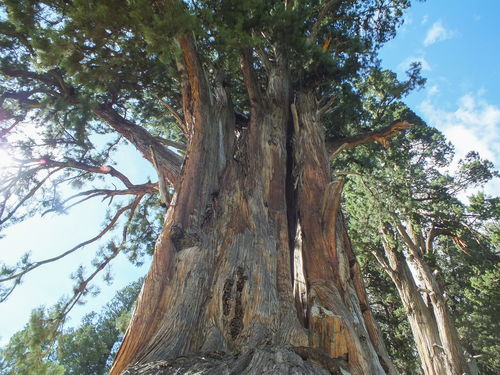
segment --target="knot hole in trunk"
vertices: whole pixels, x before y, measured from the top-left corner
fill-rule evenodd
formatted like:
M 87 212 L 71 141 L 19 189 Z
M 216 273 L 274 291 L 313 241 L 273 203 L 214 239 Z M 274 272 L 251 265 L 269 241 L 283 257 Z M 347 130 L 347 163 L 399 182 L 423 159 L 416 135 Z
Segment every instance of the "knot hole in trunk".
M 244 269 L 242 267 L 238 267 L 233 278 L 226 279 L 224 284 L 222 296 L 222 310 L 227 329 L 228 329 L 230 336 L 234 341 L 243 329 L 243 317 L 244 311 L 242 301 L 242 294 L 247 277 L 244 273 Z

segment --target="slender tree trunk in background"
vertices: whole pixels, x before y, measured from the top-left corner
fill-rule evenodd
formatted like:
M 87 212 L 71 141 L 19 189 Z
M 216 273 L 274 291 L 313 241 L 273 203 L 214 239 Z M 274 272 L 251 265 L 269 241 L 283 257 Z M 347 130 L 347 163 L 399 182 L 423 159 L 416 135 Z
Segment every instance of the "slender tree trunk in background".
M 416 248 L 412 249 L 412 258 L 415 265 L 414 276 L 406 258 L 401 252 L 391 246 L 387 240 L 384 244 L 386 258 L 388 262 L 384 268 L 395 284 L 406 312 L 410 325 L 423 370 L 425 375 L 449 375 L 478 374 L 473 361 L 468 362 L 460 343 L 458 333 L 452 321 L 443 293 L 429 267 L 421 256 L 422 251 Z M 423 282 L 423 288 L 419 288 L 415 281 L 415 277 Z M 411 246 L 417 246 L 412 241 Z M 380 256 L 376 256 L 381 261 Z
M 186 37 L 181 40 L 186 81 L 184 87 L 184 114 L 191 136 L 187 157 L 171 206 L 167 213 L 162 234 L 157 243 L 151 268 L 146 278 L 135 312 L 110 374 L 168 374 L 172 373 L 235 374 L 291 373 L 302 374 L 391 374 L 395 373 L 367 304 L 365 291 L 338 207 L 340 198 L 339 183 L 331 183 L 328 162 L 314 98 L 308 92 L 292 95 L 285 58 L 277 60 L 269 69 L 266 89 L 262 91 L 254 75 L 249 53 L 242 53 L 242 70 L 251 106 L 251 120 L 246 129 L 235 131 L 234 111 L 223 77 L 213 84 L 209 84 L 199 62 L 192 41 Z

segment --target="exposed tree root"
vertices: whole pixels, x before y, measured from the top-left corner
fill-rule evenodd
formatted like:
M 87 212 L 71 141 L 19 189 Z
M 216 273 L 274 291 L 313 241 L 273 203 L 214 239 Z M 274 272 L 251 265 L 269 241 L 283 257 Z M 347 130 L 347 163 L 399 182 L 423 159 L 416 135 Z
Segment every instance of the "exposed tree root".
M 130 367 L 122 375 L 185 375 L 189 374 L 204 375 L 252 375 L 275 374 L 306 375 L 346 375 L 350 373 L 342 367 L 342 360 L 337 360 L 310 348 L 302 347 L 298 348 L 263 348 L 233 355 L 214 352 L 203 355 L 180 357 L 170 361 L 158 361 Z

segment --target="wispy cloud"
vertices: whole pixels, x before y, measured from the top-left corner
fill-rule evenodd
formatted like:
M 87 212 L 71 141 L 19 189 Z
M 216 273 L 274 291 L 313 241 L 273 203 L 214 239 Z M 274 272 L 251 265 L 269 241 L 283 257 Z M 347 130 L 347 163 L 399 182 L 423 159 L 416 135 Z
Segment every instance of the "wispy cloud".
M 480 99 L 477 95 L 468 94 L 461 97 L 458 102 L 455 110 L 449 111 L 443 110 L 436 107 L 429 98 L 422 102 L 420 108 L 430 125 L 434 126 L 441 130 L 452 143 L 455 146 L 456 156 L 455 164 L 458 159 L 462 158 L 470 151 L 478 151 L 482 158 L 486 158 L 494 163 L 497 170 L 500 165 L 500 107 L 488 103 Z M 500 194 L 500 188 L 499 184 L 489 183 L 486 189 L 487 193 L 498 195 Z
M 428 15 L 424 15 L 422 18 L 421 23 L 423 25 L 427 24 L 429 16 Z
M 438 85 L 433 85 L 429 87 L 427 91 L 428 95 L 431 96 L 438 94 L 440 90 Z
M 420 63 L 422 67 L 422 70 L 426 71 L 430 71 L 431 69 L 430 65 L 424 57 L 421 57 L 412 56 L 408 57 L 399 64 L 397 68 L 402 71 L 404 71 L 408 70 L 411 64 L 415 62 Z
M 444 27 L 441 21 L 436 21 L 438 22 L 434 22 L 427 32 L 426 36 L 423 43 L 426 47 L 440 41 L 448 40 L 455 36 L 455 32 L 447 29 Z

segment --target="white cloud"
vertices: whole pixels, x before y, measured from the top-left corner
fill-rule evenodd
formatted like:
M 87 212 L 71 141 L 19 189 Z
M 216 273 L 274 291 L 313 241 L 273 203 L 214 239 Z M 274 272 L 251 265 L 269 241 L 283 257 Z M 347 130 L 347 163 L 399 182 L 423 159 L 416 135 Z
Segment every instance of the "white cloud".
M 495 165 L 497 170 L 500 165 L 500 107 L 490 104 L 471 94 L 468 94 L 461 97 L 458 102 L 455 110 L 448 111 L 437 108 L 428 98 L 421 103 L 420 109 L 430 125 L 434 126 L 443 132 L 448 139 L 455 147 L 456 154 L 454 165 L 456 165 L 457 160 L 464 157 L 470 151 L 478 151 L 481 157 L 491 160 Z M 500 195 L 500 184 L 496 181 L 487 185 L 486 192 L 490 194 Z
M 408 57 L 399 64 L 398 67 L 399 70 L 404 71 L 408 70 L 411 64 L 411 63 L 416 62 L 420 63 L 422 67 L 422 70 L 426 71 L 430 71 L 431 69 L 430 65 L 429 64 L 425 59 L 424 57 L 420 57 L 410 56 L 412 57 Z
M 423 42 L 426 47 L 437 42 L 446 40 L 450 39 L 455 36 L 455 32 L 452 31 L 445 28 L 441 22 L 442 21 L 437 21 L 430 27 Z
M 427 94 L 430 96 L 431 96 L 435 95 L 439 93 L 439 89 L 438 85 L 433 85 L 427 90 Z
M 429 16 L 428 15 L 424 15 L 422 18 L 421 23 L 423 25 L 427 24 Z

